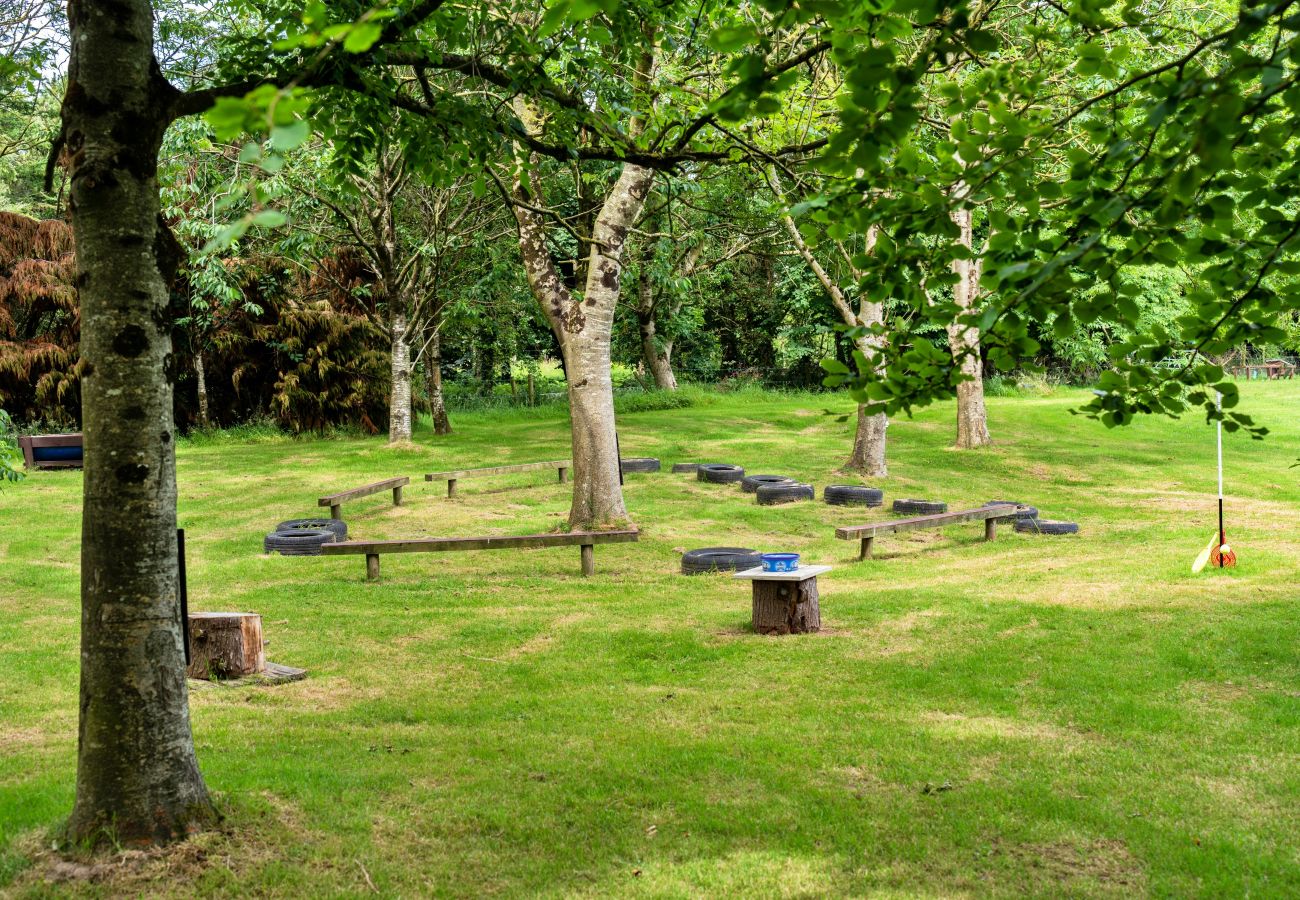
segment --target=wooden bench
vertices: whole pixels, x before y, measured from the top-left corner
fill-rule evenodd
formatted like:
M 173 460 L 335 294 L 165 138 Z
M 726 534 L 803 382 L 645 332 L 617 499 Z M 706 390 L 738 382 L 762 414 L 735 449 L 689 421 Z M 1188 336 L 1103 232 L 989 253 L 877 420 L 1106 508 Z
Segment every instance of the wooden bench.
M 364 554 L 366 558 L 367 581 L 379 578 L 379 555 L 386 553 L 445 552 L 482 550 L 501 550 L 580 546 L 581 571 L 584 577 L 594 574 L 594 545 L 599 544 L 634 542 L 639 539 L 639 531 L 632 529 L 600 532 L 578 532 L 513 536 L 494 536 L 474 538 L 432 538 L 336 543 L 328 543 L 321 546 L 322 555 Z
M 82 468 L 84 459 L 82 433 L 63 433 L 59 434 L 21 436 L 17 439 L 24 458 L 25 467 L 31 469 Z
M 433 473 L 425 475 L 425 480 L 429 482 L 443 480 L 447 480 L 447 494 L 449 498 L 456 496 L 457 483 L 460 479 L 477 476 L 486 476 L 552 469 L 558 470 L 558 483 L 566 483 L 567 473 L 572 466 L 571 459 L 539 462 Z
M 330 508 L 330 517 L 337 520 L 341 518 L 341 508 L 343 503 L 362 497 L 391 490 L 393 494 L 393 502 L 395 506 L 400 506 L 402 502 L 402 487 L 410 483 L 410 478 L 404 476 L 376 482 L 360 487 L 321 497 L 317 500 L 319 506 Z
M 985 526 L 985 540 L 990 541 L 996 538 L 996 524 L 998 520 L 1014 518 L 1019 507 L 1010 503 L 969 510 L 928 515 L 882 522 L 869 525 L 837 527 L 835 534 L 840 539 L 861 541 L 859 560 L 871 558 L 874 539 L 879 535 L 935 528 L 971 521 L 983 521 Z

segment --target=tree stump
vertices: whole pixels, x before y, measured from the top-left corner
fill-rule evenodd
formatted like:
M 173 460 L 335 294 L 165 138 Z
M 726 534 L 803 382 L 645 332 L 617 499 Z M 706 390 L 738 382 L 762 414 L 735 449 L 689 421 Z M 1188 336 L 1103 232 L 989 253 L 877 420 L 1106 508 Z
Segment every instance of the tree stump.
M 777 581 L 753 580 L 752 621 L 754 630 L 759 634 L 772 635 L 797 634 L 815 632 L 820 629 L 820 609 L 816 578 L 812 577 L 801 581 Z
M 190 662 L 186 674 L 192 678 L 208 680 L 235 678 L 262 672 L 266 669 L 261 617 L 254 613 L 224 612 L 190 612 L 189 617 Z

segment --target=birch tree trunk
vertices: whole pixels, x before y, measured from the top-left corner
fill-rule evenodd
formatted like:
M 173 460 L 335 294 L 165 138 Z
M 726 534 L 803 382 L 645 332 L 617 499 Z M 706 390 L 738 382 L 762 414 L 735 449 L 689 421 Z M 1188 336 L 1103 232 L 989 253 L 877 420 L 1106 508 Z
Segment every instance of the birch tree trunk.
M 403 313 L 395 313 L 391 323 L 391 375 L 389 443 L 410 442 L 412 435 L 412 408 L 410 351 L 407 336 L 407 320 Z
M 176 90 L 162 78 L 154 58 L 151 4 L 145 0 L 83 0 L 70 6 L 71 54 L 62 118 L 71 171 L 71 198 L 82 315 L 84 486 L 82 525 L 82 583 L 80 717 L 75 804 L 66 830 L 69 840 L 85 846 L 158 844 L 181 838 L 213 823 L 218 818 L 198 768 L 190 726 L 178 593 L 170 324 L 167 287 L 180 251 L 161 219 L 156 178 L 158 154 Z
M 443 390 L 441 344 L 441 329 L 436 327 L 430 339 L 428 351 L 429 355 L 427 366 L 428 371 L 427 386 L 430 402 L 432 419 L 435 435 L 447 435 L 453 433 L 446 407 Z
M 201 428 L 206 429 L 210 427 L 209 401 L 208 397 L 204 359 L 201 349 L 195 355 L 194 366 L 196 378 L 196 387 L 199 415 L 199 421 Z
M 954 359 L 965 379 L 957 385 L 957 425 L 956 448 L 971 449 L 989 445 L 992 441 L 988 430 L 980 349 L 980 333 L 978 328 L 960 321 L 963 315 L 972 309 L 979 295 L 979 284 L 982 272 L 982 259 L 972 258 L 953 260 L 952 267 L 959 279 L 954 287 L 954 301 L 959 308 L 958 319 L 948 326 L 949 345 Z M 960 231 L 960 242 L 966 247 L 973 250 L 973 215 L 971 209 L 958 209 L 951 214 Z

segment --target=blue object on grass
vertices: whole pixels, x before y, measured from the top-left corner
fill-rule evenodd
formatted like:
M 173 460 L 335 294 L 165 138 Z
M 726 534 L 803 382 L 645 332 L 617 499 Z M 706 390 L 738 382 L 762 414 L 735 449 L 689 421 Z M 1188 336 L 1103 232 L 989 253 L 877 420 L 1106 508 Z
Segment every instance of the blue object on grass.
M 798 569 L 800 555 L 796 553 L 769 553 L 762 555 L 762 569 L 767 572 L 790 572 Z
M 66 461 L 83 459 L 83 448 L 79 446 L 71 446 L 55 447 L 33 447 L 33 460 L 39 462 Z

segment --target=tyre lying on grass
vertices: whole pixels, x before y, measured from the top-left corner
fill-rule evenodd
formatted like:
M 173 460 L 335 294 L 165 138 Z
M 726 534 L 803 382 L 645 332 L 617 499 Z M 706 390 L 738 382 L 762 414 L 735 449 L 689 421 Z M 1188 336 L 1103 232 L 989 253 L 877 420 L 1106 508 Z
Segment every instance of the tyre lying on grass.
M 1077 523 L 1061 521 L 1045 520 L 1034 518 L 1024 518 L 1015 520 L 1014 528 L 1017 533 L 1052 535 L 1063 535 L 1078 534 L 1079 528 Z
M 742 481 L 745 476 L 745 471 L 743 467 L 727 464 L 711 463 L 707 464 L 699 464 L 697 471 L 697 479 L 708 483 L 721 484 L 733 483 Z
M 276 526 L 275 533 L 288 532 L 296 532 L 304 530 L 326 530 L 332 533 L 336 542 L 347 541 L 348 529 L 345 521 L 326 518 L 291 519 Z
M 948 510 L 946 502 L 911 499 L 900 499 L 893 501 L 892 508 L 893 513 L 912 515 L 927 515 L 944 513 Z
M 682 557 L 681 568 L 682 574 L 693 575 L 719 571 L 738 571 L 760 566 L 762 554 L 758 551 L 747 548 L 725 547 L 711 547 L 687 551 Z
M 269 533 L 264 539 L 263 546 L 266 553 L 278 552 L 282 555 L 320 555 L 322 544 L 334 542 L 335 533 L 324 529 L 305 529 Z
M 1013 505 L 1018 507 L 1014 516 L 1017 520 L 1022 519 L 1035 519 L 1039 516 L 1039 511 L 1036 507 L 1016 501 L 995 500 L 984 503 L 984 506 L 1009 505 Z
M 741 491 L 747 493 L 755 493 L 761 485 L 770 484 L 794 484 L 798 482 L 794 479 L 786 476 L 774 475 L 751 475 L 744 477 L 741 481 Z
M 671 471 L 674 473 L 696 473 L 699 467 L 699 463 L 678 463 L 673 465 Z
M 839 505 L 843 506 L 856 505 L 871 507 L 878 507 L 883 505 L 883 490 L 859 485 L 831 485 L 825 487 L 823 491 L 824 502 L 830 505 Z
M 813 485 L 795 482 L 791 483 L 765 484 L 757 488 L 757 503 L 761 505 L 774 505 L 814 499 L 815 495 Z
M 659 472 L 661 468 L 660 460 L 656 458 L 625 458 L 620 460 L 621 470 L 624 473 L 646 473 Z

